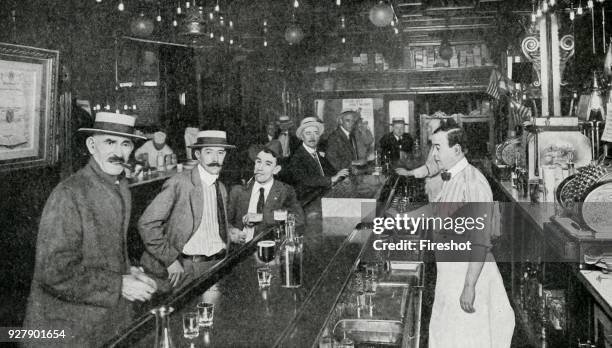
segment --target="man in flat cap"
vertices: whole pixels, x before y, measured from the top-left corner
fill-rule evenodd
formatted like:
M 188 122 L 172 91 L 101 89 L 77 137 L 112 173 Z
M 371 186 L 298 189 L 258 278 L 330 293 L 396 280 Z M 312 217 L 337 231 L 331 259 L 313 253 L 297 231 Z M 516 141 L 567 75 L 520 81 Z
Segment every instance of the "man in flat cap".
M 289 174 L 296 184 L 296 191 L 299 200 L 304 199 L 311 192 L 322 189 L 329 188 L 342 178 L 348 176 L 348 169 L 337 170 L 323 157 L 318 153 L 317 149 L 320 138 L 324 131 L 324 125 L 316 117 L 307 117 L 302 120 L 296 132 L 297 137 L 301 139 L 303 143 L 295 152 L 292 157 L 290 163 Z
M 199 163 L 194 169 L 181 172 L 167 180 L 163 185 L 162 190 L 145 210 L 138 222 L 139 232 L 146 248 L 140 262 L 147 272 L 151 272 L 158 280 L 158 284 L 163 291 L 168 291 L 172 288 L 176 291 L 206 272 L 226 256 L 229 247 L 227 213 L 227 192 L 225 186 L 218 179 L 228 149 L 236 148 L 227 142 L 226 131 L 208 130 L 198 132 L 197 141 L 190 146 Z
M 56 329 L 64 334 L 64 338 L 31 341 L 26 344 L 32 347 L 91 347 L 98 346 L 127 326 L 131 319 L 131 301 L 148 301 L 157 289 L 155 281 L 144 274 L 141 269 L 130 266 L 126 243 L 126 236 L 131 212 L 131 196 L 126 180 L 120 176 L 134 146 L 133 139 L 146 139 L 134 134 L 135 117 L 127 115 L 99 112 L 92 127 L 78 130 L 87 134 L 86 145 L 91 157 L 87 165 L 62 182 L 54 189 L 46 203 L 41 218 L 37 240 L 35 269 L 23 327 L 29 329 Z

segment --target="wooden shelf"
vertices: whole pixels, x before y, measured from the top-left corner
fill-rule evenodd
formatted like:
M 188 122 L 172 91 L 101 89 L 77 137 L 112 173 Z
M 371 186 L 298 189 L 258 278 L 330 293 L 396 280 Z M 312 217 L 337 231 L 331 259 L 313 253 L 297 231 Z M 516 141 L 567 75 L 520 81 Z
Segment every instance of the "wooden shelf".
M 488 85 L 491 70 L 496 67 L 493 65 L 459 68 L 398 69 L 382 71 L 336 71 L 326 74 L 317 74 L 314 80 L 312 90 L 316 93 L 361 92 L 367 91 L 376 92 L 432 93 L 484 92 Z

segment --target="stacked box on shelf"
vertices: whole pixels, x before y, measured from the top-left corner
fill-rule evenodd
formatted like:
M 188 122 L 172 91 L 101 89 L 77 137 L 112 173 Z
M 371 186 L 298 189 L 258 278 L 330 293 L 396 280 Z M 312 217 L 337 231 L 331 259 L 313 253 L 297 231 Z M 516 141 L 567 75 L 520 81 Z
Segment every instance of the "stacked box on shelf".
M 477 45 L 473 47 L 474 66 L 481 66 L 482 64 L 482 60 L 481 49 L 480 45 Z
M 416 69 L 420 69 L 424 68 L 424 61 L 423 50 L 419 48 L 418 47 L 415 51 L 415 65 Z

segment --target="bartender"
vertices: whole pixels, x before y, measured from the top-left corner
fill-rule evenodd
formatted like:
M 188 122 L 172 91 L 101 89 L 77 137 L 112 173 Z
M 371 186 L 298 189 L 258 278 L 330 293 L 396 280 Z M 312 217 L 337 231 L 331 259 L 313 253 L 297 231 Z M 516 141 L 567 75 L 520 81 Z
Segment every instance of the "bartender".
M 174 154 L 173 150 L 166 144 L 166 139 L 167 137 L 165 133 L 161 131 L 153 133 L 153 138 L 149 140 L 139 148 L 135 151 L 135 159 L 144 161 L 143 155 L 146 154 L 146 158 L 149 166 L 154 168 L 157 167 L 157 159 L 160 154 L 164 156 Z

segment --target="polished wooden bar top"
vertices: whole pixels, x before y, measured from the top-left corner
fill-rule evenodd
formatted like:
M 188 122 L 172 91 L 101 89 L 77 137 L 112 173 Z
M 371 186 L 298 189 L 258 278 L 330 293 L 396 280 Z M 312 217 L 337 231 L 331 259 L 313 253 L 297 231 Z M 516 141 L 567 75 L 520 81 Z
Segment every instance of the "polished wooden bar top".
M 172 336 L 177 347 L 309 347 L 313 345 L 329 311 L 333 308 L 335 299 L 344 286 L 369 234 L 370 230 L 354 230 L 352 226 L 339 224 L 333 227 L 339 231 L 346 231 L 345 235 L 329 235 L 323 233 L 319 201 L 314 201 L 306 207 L 307 224 L 304 231 L 303 277 L 302 286 L 296 289 L 282 288 L 280 282 L 278 265 L 271 263 L 274 275 L 269 289 L 259 290 L 256 269 L 263 264 L 257 259 L 255 240 L 237 254 L 213 275 L 207 277 L 183 294 L 166 303 L 176 309 L 171 316 Z M 184 339 L 182 329 L 182 316 L 185 312 L 196 311 L 196 305 L 203 298 L 215 304 L 214 325 L 209 329 L 202 329 L 199 337 L 192 340 Z M 150 316 L 147 320 L 134 327 L 122 337 L 111 342 L 111 346 L 139 347 L 150 347 L 154 344 L 155 328 L 154 317 Z

